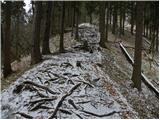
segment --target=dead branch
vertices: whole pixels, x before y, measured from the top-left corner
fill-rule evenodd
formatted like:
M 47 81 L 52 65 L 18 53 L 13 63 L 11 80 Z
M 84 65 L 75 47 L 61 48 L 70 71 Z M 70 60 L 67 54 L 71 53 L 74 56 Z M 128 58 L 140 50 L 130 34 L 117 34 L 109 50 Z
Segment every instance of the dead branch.
M 109 113 L 100 115 L 95 113 L 89 112 L 90 111 L 80 110 L 83 112 L 97 117 L 104 117 L 112 115 L 116 113 L 120 113 L 121 112 L 113 111 Z
M 25 113 L 19 112 L 14 113 L 12 114 L 18 114 L 24 117 L 29 119 L 33 119 L 33 116 L 29 115 Z
M 74 90 L 78 88 L 81 84 L 80 82 L 79 84 L 75 85 L 70 91 L 63 96 L 62 96 L 55 109 L 53 113 L 49 118 L 50 119 L 54 118 L 59 108 L 62 104 L 66 97 L 70 96 L 73 92 Z

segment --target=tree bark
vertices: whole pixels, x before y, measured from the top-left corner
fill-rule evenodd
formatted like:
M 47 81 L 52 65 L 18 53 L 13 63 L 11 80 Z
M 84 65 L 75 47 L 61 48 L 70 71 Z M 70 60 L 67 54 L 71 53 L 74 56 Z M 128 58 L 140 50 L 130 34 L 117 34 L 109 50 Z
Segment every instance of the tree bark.
M 42 49 L 42 54 L 50 54 L 49 43 L 50 32 L 51 18 L 52 5 L 52 1 L 47 1 L 47 6 L 46 15 L 46 19 L 45 23 L 46 21 L 45 25 L 45 29 L 43 42 Z
M 31 64 L 35 64 L 41 61 L 40 45 L 40 33 L 41 19 L 42 3 L 41 1 L 37 1 L 39 2 L 35 2 L 35 11 L 33 24 L 32 41 L 33 42 L 31 55 Z
M 11 2 L 9 1 L 6 2 L 5 13 L 5 40 L 2 42 L 4 42 L 3 46 L 4 44 L 3 49 L 4 47 L 3 53 L 4 51 L 4 68 L 3 75 L 4 73 L 4 78 L 8 76 L 12 71 L 11 66 L 10 53 L 11 55 L 10 48 L 11 44 L 10 43 L 11 26 Z
M 143 24 L 143 8 L 144 6 L 142 0 L 140 3 L 140 1 L 136 3 L 137 7 L 136 5 L 136 13 L 137 11 L 136 18 L 136 34 L 135 45 L 134 60 L 133 70 L 132 79 L 133 82 L 135 87 L 140 91 L 141 91 L 141 67 L 142 57 L 141 55 L 142 51 L 141 47 L 142 49 L 142 40 Z
M 62 1 L 62 7 L 61 20 L 61 27 L 60 40 L 60 46 L 59 51 L 60 53 L 64 52 L 64 26 L 65 12 L 65 3 L 66 2 Z
M 99 43 L 101 47 L 106 47 L 105 44 L 105 26 L 104 28 L 105 24 L 105 6 L 104 2 L 100 2 L 99 9 L 99 13 L 100 11 L 99 16 L 99 25 L 100 39 L 100 43 Z

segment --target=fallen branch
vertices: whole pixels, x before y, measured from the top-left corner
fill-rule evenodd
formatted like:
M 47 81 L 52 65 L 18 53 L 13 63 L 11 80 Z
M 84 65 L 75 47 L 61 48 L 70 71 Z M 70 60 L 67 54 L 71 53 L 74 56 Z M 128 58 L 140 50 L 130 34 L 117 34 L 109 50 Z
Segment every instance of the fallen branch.
M 18 114 L 24 117 L 29 119 L 33 119 L 33 116 L 29 115 L 25 113 L 19 112 L 14 113 L 12 114 Z
M 116 113 L 120 113 L 121 112 L 113 111 L 109 113 L 100 115 L 95 113 L 89 112 L 90 111 L 80 110 L 83 112 L 97 117 L 104 117 L 112 115 Z
M 79 84 L 75 85 L 70 91 L 63 96 L 61 98 L 56 107 L 54 112 L 53 113 L 49 118 L 49 119 L 53 119 L 55 116 L 59 108 L 62 104 L 66 97 L 70 96 L 73 92 L 74 90 L 78 88 L 81 84 L 80 82 Z

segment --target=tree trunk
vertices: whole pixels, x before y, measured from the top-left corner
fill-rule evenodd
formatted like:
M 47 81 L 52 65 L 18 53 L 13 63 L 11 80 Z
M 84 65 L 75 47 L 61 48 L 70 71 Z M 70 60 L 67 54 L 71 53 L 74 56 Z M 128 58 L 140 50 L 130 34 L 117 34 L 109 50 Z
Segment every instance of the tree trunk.
M 10 40 L 11 26 L 10 27 L 11 23 L 11 3 L 9 0 L 7 3 L 6 1 L 5 16 L 5 36 L 4 45 L 3 49 L 4 47 L 3 53 L 4 51 L 4 68 L 3 75 L 4 73 L 4 78 L 8 76 L 12 71 L 11 66 L 10 53 L 10 49 L 11 43 L 10 45 Z
M 90 24 L 92 24 L 92 12 L 90 15 Z
M 117 3 L 115 1 L 114 5 L 113 18 L 113 23 L 112 34 L 115 34 L 116 29 L 117 25 Z
M 19 33 L 20 24 L 19 26 L 20 20 L 19 21 L 20 17 L 21 16 L 17 15 L 17 21 L 16 28 L 17 26 L 16 33 L 16 58 L 19 62 L 20 60 L 20 56 L 18 47 L 20 40 L 19 34 L 20 32 Z
M 71 36 L 73 36 L 75 24 L 75 2 L 73 2 L 73 10 L 72 23 L 72 29 Z
M 45 29 L 43 42 L 42 49 L 42 54 L 50 54 L 49 43 L 50 32 L 51 18 L 52 5 L 52 1 L 47 1 L 47 6 L 46 15 L 46 19 L 45 23 L 46 21 L 45 25 Z
M 60 46 L 59 51 L 60 53 L 64 52 L 64 26 L 65 12 L 65 3 L 66 2 L 62 1 L 62 6 L 61 19 L 61 27 L 60 40 Z
M 122 19 L 123 15 L 122 12 L 123 14 L 122 9 L 122 3 L 120 1 L 120 28 L 119 35 L 121 38 L 122 32 Z
M 78 21 L 79 17 L 79 13 L 78 4 L 76 1 L 76 25 L 75 38 L 77 41 L 79 39 L 78 32 L 78 25 L 79 19 Z
M 124 36 L 125 31 L 124 33 L 125 30 L 124 28 L 125 26 L 125 4 L 124 2 L 123 11 L 123 16 L 122 29 L 122 33 Z
M 137 11 L 136 18 L 136 34 L 135 45 L 134 60 L 133 70 L 132 79 L 133 82 L 135 87 L 140 91 L 141 91 L 141 66 L 142 58 L 141 54 L 142 50 L 141 47 L 142 49 L 142 40 L 143 24 L 143 2 L 141 1 L 140 3 L 140 1 L 136 3 L 137 7 L 135 8 L 137 8 L 136 13 Z
M 134 32 L 133 34 L 134 22 L 134 18 L 135 20 L 134 15 L 134 2 L 132 2 L 131 5 L 131 33 L 133 36 Z
M 99 25 L 100 39 L 100 46 L 102 47 L 106 47 L 105 44 L 105 26 L 104 28 L 105 24 L 105 6 L 104 2 L 101 1 L 100 3 L 99 10 L 100 11 L 99 16 Z
M 106 24 L 106 41 L 108 41 L 108 28 L 109 22 L 108 24 L 109 20 L 109 14 L 110 10 L 109 12 L 110 4 L 110 3 L 109 1 L 107 7 L 107 11 Z
M 35 1 L 35 11 L 33 25 L 33 30 L 32 35 L 33 33 L 32 38 L 33 36 L 32 40 L 32 44 L 34 45 L 32 45 L 31 60 L 31 64 L 35 64 L 41 61 L 40 45 L 40 33 L 41 19 L 42 3 L 41 1 L 37 1 L 36 3 Z

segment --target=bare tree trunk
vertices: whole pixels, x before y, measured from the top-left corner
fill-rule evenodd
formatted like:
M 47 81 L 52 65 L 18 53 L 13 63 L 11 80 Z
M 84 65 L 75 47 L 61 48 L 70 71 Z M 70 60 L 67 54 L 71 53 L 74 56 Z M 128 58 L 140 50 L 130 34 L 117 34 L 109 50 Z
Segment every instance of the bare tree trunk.
M 46 16 L 46 20 L 45 23 L 46 21 L 45 25 L 45 29 L 43 42 L 42 47 L 42 54 L 50 54 L 49 43 L 50 32 L 51 18 L 52 5 L 52 1 L 48 1 L 46 2 L 47 4 Z
M 90 24 L 92 24 L 92 12 L 90 15 Z
M 31 64 L 35 64 L 41 61 L 40 45 L 40 33 L 41 19 L 42 3 L 41 1 L 36 1 L 35 4 L 36 8 L 35 6 L 35 11 L 33 25 L 33 30 L 32 35 L 33 33 L 32 38 L 33 36 L 32 40 L 33 44 L 32 42 L 33 46 L 32 44 L 31 60 Z
M 11 67 L 10 52 L 10 45 L 11 47 L 10 40 L 11 26 L 11 2 L 9 1 L 6 2 L 5 13 L 5 36 L 4 45 L 3 49 L 4 47 L 3 53 L 4 51 L 4 72 L 3 70 L 4 77 L 7 77 L 12 71 Z
M 78 25 L 79 19 L 78 21 L 79 17 L 79 13 L 78 4 L 76 1 L 76 26 L 75 39 L 79 40 L 77 39 L 79 39 L 78 32 Z
M 134 32 L 133 34 L 134 22 L 134 2 L 132 2 L 131 5 L 131 33 L 133 36 Z
M 122 33 L 124 36 L 125 31 L 124 33 L 125 30 L 124 28 L 125 26 L 125 4 L 124 2 L 123 11 L 123 16 L 122 29 Z
M 113 19 L 113 23 L 112 34 L 115 34 L 117 25 L 117 6 L 118 8 L 116 1 L 114 4 Z
M 109 20 L 109 14 L 110 2 L 106 3 L 108 4 L 107 7 L 107 11 L 106 24 L 106 41 L 108 41 L 108 28 L 109 22 L 108 24 Z
M 19 47 L 20 38 L 19 35 L 20 31 L 19 33 L 20 25 L 19 26 L 20 22 L 20 17 L 18 13 L 17 15 L 16 24 L 15 28 L 16 26 L 16 60 L 20 61 Z
M 72 23 L 72 29 L 71 36 L 73 36 L 75 24 L 75 2 L 73 2 L 73 10 Z
M 61 19 L 61 27 L 60 40 L 60 45 L 59 52 L 62 52 L 60 53 L 64 52 L 64 26 L 65 12 L 65 3 L 66 2 L 62 1 L 62 6 Z
M 122 19 L 123 15 L 122 12 L 123 14 L 122 9 L 123 5 L 120 1 L 120 28 L 119 35 L 121 38 L 122 32 Z
M 101 1 L 100 3 L 99 10 L 100 11 L 99 16 L 99 25 L 100 39 L 100 43 L 99 43 L 101 47 L 106 47 L 105 44 L 105 6 L 104 2 Z
M 134 85 L 140 92 L 141 90 L 141 67 L 142 57 L 141 55 L 142 51 L 141 47 L 142 49 L 142 40 L 143 24 L 143 2 L 141 1 L 140 3 L 140 1 L 136 3 L 137 7 L 136 13 L 137 11 L 136 18 L 136 36 L 135 45 L 134 60 L 133 71 L 132 78 L 133 83 L 134 81 Z

